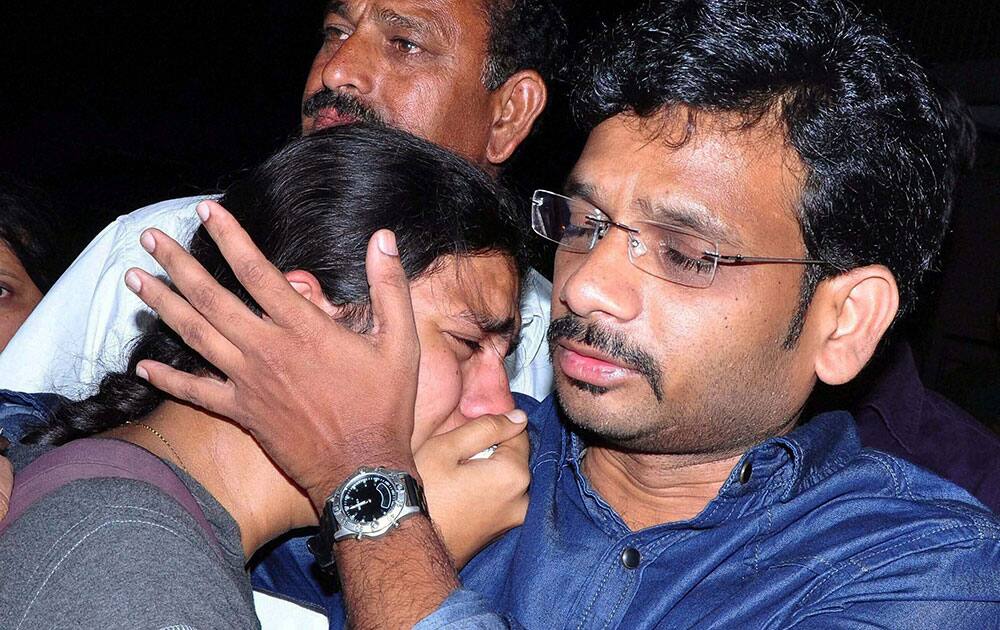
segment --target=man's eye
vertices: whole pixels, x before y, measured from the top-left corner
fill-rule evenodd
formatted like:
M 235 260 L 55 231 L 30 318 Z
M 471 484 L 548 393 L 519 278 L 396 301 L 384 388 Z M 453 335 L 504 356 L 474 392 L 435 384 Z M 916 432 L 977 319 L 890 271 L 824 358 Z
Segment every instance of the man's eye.
M 332 25 L 327 25 L 322 28 L 321 33 L 325 41 L 329 42 L 346 40 L 350 34 L 347 30 L 338 26 L 330 24 Z
M 668 265 L 679 268 L 684 271 L 692 272 L 698 275 L 703 275 L 711 273 L 713 266 L 713 262 L 704 258 L 696 258 L 680 252 L 675 249 L 667 247 L 662 249 L 661 254 L 665 263 Z
M 12 293 L 9 289 L 3 286 L 0 286 L 0 299 L 9 297 Z
M 414 54 L 422 51 L 422 48 L 417 44 L 409 40 L 402 38 L 393 38 L 391 41 L 392 45 L 400 52 L 406 54 Z

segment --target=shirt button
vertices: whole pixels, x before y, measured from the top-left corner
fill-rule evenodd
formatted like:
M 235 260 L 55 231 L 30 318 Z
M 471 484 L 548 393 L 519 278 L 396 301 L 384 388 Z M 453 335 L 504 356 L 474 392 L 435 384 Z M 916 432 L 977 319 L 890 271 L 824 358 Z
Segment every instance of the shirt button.
M 630 569 L 634 569 L 639 566 L 641 558 L 639 552 L 634 548 L 629 547 L 629 548 L 624 549 L 621 555 L 621 562 L 624 567 Z
M 752 462 L 748 459 L 744 461 L 744 462 L 740 470 L 739 475 L 739 481 L 741 484 L 745 484 L 749 482 L 752 476 Z

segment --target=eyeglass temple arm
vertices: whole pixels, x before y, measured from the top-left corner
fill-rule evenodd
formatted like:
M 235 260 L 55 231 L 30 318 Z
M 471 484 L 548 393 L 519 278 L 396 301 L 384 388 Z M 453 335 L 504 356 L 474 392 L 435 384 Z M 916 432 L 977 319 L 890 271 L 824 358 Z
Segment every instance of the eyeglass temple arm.
M 705 255 L 716 259 L 721 263 L 730 263 L 734 264 L 747 263 L 778 263 L 801 264 L 812 264 L 829 265 L 841 271 L 847 271 L 841 267 L 828 261 L 809 259 L 792 258 L 770 257 L 757 257 L 738 255 L 724 255 L 713 252 L 704 252 Z

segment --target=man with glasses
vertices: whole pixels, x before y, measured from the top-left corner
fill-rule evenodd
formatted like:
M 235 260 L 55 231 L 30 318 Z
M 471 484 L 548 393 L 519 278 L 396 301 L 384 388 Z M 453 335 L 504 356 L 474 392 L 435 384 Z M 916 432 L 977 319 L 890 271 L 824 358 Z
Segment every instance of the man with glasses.
M 360 627 L 451 627 L 696 628 L 996 627 L 1000 621 L 1000 521 L 963 490 L 901 459 L 861 447 L 850 413 L 807 414 L 806 403 L 818 382 L 836 386 L 857 377 L 898 315 L 912 308 L 919 283 L 939 252 L 951 203 L 946 117 L 923 72 L 879 23 L 838 0 L 677 0 L 644 6 L 591 43 L 575 96 L 576 111 L 591 131 L 562 195 L 539 190 L 534 197 L 533 226 L 557 245 L 549 342 L 555 369 L 556 395 L 538 404 L 522 399 L 533 435 L 531 503 L 524 523 L 469 562 L 457 581 L 425 515 L 409 519 L 380 538 L 313 545 L 317 555 L 335 557 L 344 598 L 302 593 L 326 604 L 336 620 L 346 608 Z M 276 291 L 277 275 L 260 274 L 261 257 L 220 207 L 204 223 L 235 261 L 254 271 L 244 283 L 299 325 L 271 328 L 282 357 L 240 356 L 224 385 L 146 361 L 141 369 L 156 386 L 234 418 L 254 435 L 328 516 L 320 541 L 335 539 L 336 492 L 362 464 L 413 470 L 406 443 L 415 362 L 410 308 L 391 241 L 373 240 L 367 261 L 378 330 L 364 340 L 333 327 Z M 191 332 L 205 354 L 231 347 L 223 332 L 226 314 L 202 294 L 188 304 L 159 290 L 179 330 Z M 342 356 L 316 357 L 307 339 L 337 334 Z M 318 438 L 302 444 L 283 437 L 281 426 L 290 421 L 305 423 Z M 309 376 L 318 364 L 344 376 L 333 389 Z M 357 366 L 374 364 L 385 371 L 376 388 Z M 167 271 L 183 271 L 190 263 L 172 254 Z

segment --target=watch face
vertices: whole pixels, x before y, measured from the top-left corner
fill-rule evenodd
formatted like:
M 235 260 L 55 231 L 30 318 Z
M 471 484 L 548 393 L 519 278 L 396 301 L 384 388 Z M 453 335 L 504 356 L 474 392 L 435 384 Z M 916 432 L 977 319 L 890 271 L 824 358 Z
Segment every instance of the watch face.
M 340 502 L 341 509 L 350 519 L 358 523 L 371 524 L 387 514 L 397 501 L 397 490 L 392 480 L 382 475 L 376 474 L 367 474 L 358 479 L 343 491 Z

